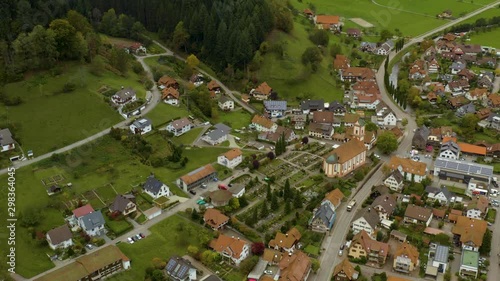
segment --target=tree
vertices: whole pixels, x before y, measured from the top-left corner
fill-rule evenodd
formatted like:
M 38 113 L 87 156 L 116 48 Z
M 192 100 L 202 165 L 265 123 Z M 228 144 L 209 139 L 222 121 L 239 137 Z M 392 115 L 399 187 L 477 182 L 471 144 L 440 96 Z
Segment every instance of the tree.
M 195 246 L 191 245 L 189 245 L 187 249 L 189 254 L 192 256 L 194 256 L 199 252 L 199 248 Z
M 166 264 L 167 263 L 160 258 L 156 257 L 152 259 L 153 266 L 157 269 L 161 269 L 165 268 Z
M 267 153 L 267 157 L 271 160 L 275 159 L 275 155 L 274 152 L 271 151 Z
M 385 154 L 389 154 L 393 152 L 397 149 L 398 145 L 397 139 L 395 135 L 391 132 L 389 131 L 385 131 L 387 132 L 384 132 L 378 137 L 377 142 L 377 146 L 380 150 L 381 152 Z
M 288 202 L 290 198 L 291 200 L 292 195 L 290 187 L 289 179 L 287 178 L 284 185 L 283 197 L 287 203 Z
M 197 221 L 199 218 L 200 220 L 200 217 L 196 209 L 197 208 L 193 208 L 191 214 L 191 218 L 192 220 Z
M 184 22 L 180 21 L 176 26 L 174 31 L 173 34 L 173 38 L 172 40 L 174 45 L 176 49 L 180 49 L 182 47 L 186 48 L 186 44 L 188 43 L 189 36 L 190 36 L 184 26 Z
M 330 48 L 330 54 L 334 59 L 338 54 L 342 54 L 342 49 L 341 45 L 337 44 L 333 44 Z
M 307 136 L 304 136 L 302 139 L 302 144 L 308 144 L 309 140 Z
M 403 118 L 402 121 L 402 126 L 406 126 L 408 123 L 408 119 L 407 118 Z
M 291 209 L 291 206 L 290 201 L 285 201 L 284 213 L 286 214 L 290 213 Z
M 266 201 L 263 201 L 261 208 L 260 217 L 262 218 L 266 218 L 269 214 L 269 212 Z
M 279 209 L 279 205 L 278 201 L 277 196 L 273 194 L 271 198 L 271 208 L 274 212 L 275 211 Z
M 254 161 L 253 159 L 252 165 L 253 169 L 257 170 L 260 166 L 260 164 L 259 160 L 255 159 Z
M 88 32 L 89 33 L 92 32 L 93 28 L 85 17 L 79 13 L 73 10 L 69 10 L 71 11 L 68 11 L 66 17 L 68 22 L 79 32 L 84 36 L 86 36 Z
M 252 254 L 259 256 L 263 254 L 265 247 L 264 243 L 260 242 L 256 242 L 251 245 Z
M 309 36 L 309 39 L 316 45 L 328 46 L 329 38 L 329 31 L 328 31 L 324 29 L 313 29 Z
M 38 225 L 41 221 L 43 219 L 42 212 L 39 210 L 31 207 L 27 209 L 22 212 L 19 219 L 20 221 L 20 225 L 23 227 L 33 227 Z
M 198 66 L 200 62 L 198 58 L 193 54 L 192 54 L 188 56 L 186 60 L 187 65 L 191 68 L 194 69 Z
M 314 273 L 317 273 L 318 269 L 319 271 L 320 265 L 320 264 L 318 260 L 313 258 L 311 258 L 311 268 Z
M 104 33 L 112 36 L 116 36 L 118 31 L 118 19 L 116 13 L 114 9 L 109 9 L 108 11 L 103 14 L 102 19 L 99 26 L 99 30 Z
M 14 58 L 17 66 L 21 71 L 39 69 L 45 69 L 54 66 L 58 56 L 55 34 L 52 29 L 46 29 L 39 25 L 38 25 L 28 34 L 22 32 L 12 44 L 14 51 Z
M 367 122 L 366 122 L 365 126 L 365 130 L 368 131 L 369 131 L 373 132 L 378 130 L 378 126 L 374 123 L 369 121 Z
M 465 135 L 467 139 L 472 139 L 476 131 L 477 123 L 479 122 L 479 118 L 474 114 L 470 113 L 464 116 L 461 120 L 461 127 L 463 135 Z
M 487 229 L 483 236 L 483 240 L 482 244 L 479 249 L 479 251 L 481 255 L 487 255 L 489 254 L 491 250 L 492 234 L 490 230 L 488 229 Z
M 376 240 L 378 241 L 382 241 L 384 239 L 384 235 L 383 232 L 379 231 L 378 231 L 376 235 Z
M 322 60 L 322 56 L 320 51 L 319 48 L 315 47 L 308 47 L 304 52 L 302 55 L 302 63 L 305 65 L 311 65 L 313 71 L 317 70 L 317 66 Z
M 269 182 L 268 185 L 266 187 L 266 199 L 267 201 L 271 201 L 272 199 L 272 192 Z
M 236 210 L 240 208 L 240 206 L 239 199 L 237 198 L 231 198 L 229 202 L 229 206 L 230 206 L 232 210 Z
M 301 192 L 296 191 L 294 197 L 294 206 L 297 210 L 298 209 L 302 208 L 303 203 L 302 200 L 300 193 Z
M 56 46 L 60 57 L 64 59 L 79 59 L 83 57 L 87 52 L 87 46 L 81 32 L 78 32 L 67 20 L 61 19 L 56 19 L 51 22 L 49 26 L 55 35 Z

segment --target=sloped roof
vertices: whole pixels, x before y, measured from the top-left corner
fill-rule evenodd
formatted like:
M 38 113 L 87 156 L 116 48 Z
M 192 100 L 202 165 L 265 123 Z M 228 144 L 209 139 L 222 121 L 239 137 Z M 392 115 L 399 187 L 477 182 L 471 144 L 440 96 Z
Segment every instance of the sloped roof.
M 366 147 L 363 142 L 356 139 L 352 139 L 347 142 L 342 144 L 338 147 L 329 153 L 325 157 L 325 161 L 330 164 L 338 163 L 340 164 L 344 163 L 365 151 L 366 151 Z
M 242 155 L 242 151 L 240 149 L 236 148 L 234 148 L 222 154 L 226 159 L 231 160 L 232 160 L 237 157 Z
M 269 247 L 273 248 L 277 246 L 281 248 L 290 248 L 296 243 L 300 240 L 301 236 L 300 232 L 295 228 L 291 228 L 286 234 L 279 232 L 276 234 L 275 238 L 269 241 Z
M 270 119 L 264 116 L 259 115 L 255 115 L 252 120 L 252 124 L 253 123 L 257 124 L 268 129 L 272 128 L 272 127 L 275 123 Z
M 360 212 L 354 217 L 353 222 L 359 219 L 359 218 L 363 218 L 371 227 L 372 229 L 376 229 L 376 228 L 380 221 L 380 217 L 379 216 L 375 210 L 364 209 L 362 212 Z
M 72 238 L 72 233 L 68 226 L 65 224 L 63 225 L 58 227 L 50 230 L 50 231 L 46 232 L 49 237 L 52 244 L 55 245 L 68 240 Z
M 397 168 L 401 166 L 403 172 L 424 176 L 426 173 L 427 166 L 426 163 L 418 161 L 414 161 L 408 158 L 401 158 L 396 156 L 392 156 L 389 163 L 389 168 L 392 170 L 399 169 Z
M 361 230 L 358 234 L 355 235 L 352 241 L 353 241 L 351 245 L 355 245 L 355 244 L 359 243 L 366 252 L 369 253 L 373 250 L 371 249 L 378 251 L 380 255 L 385 257 L 389 254 L 390 248 L 389 244 L 381 242 L 378 241 L 371 238 L 365 230 Z
M 93 207 L 89 204 L 87 204 L 74 210 L 73 211 L 73 215 L 77 218 L 84 216 L 94 211 Z
M 293 281 L 298 280 L 296 281 L 304 280 L 309 271 L 311 267 L 311 261 L 309 257 L 301 251 L 297 251 L 291 256 L 287 256 L 283 257 L 279 264 L 280 273 L 280 277 L 277 281 Z
M 337 24 L 339 23 L 340 17 L 335 15 L 317 15 L 316 19 L 316 23 L 319 24 L 329 24 L 327 25 Z
M 216 172 L 216 171 L 211 164 L 208 164 L 195 170 L 185 175 L 180 178 L 182 181 L 188 185 L 197 181 L 211 174 Z
M 409 258 L 415 266 L 418 262 L 419 256 L 419 252 L 417 248 L 406 241 L 399 245 L 394 254 L 394 257 L 403 256 Z
M 336 265 L 333 272 L 333 276 L 336 276 L 338 273 L 343 272 L 349 280 L 356 280 L 359 273 L 357 272 L 349 261 L 346 257 L 343 261 Z
M 458 216 L 455 226 L 452 229 L 452 233 L 460 236 L 460 241 L 463 243 L 473 242 L 475 246 L 481 246 L 483 241 L 483 236 L 487 229 L 487 222 L 483 220 L 478 219 L 474 219 L 463 216 Z
M 387 178 L 392 177 L 396 180 L 397 183 L 399 183 L 403 182 L 404 178 L 400 171 L 397 169 L 396 169 L 392 172 L 391 172 Z
M 152 193 L 155 194 L 159 192 L 164 184 L 165 183 L 163 183 L 154 177 L 154 175 L 150 175 L 147 179 L 143 186 L 143 189 Z
M 241 255 L 246 244 L 246 242 L 238 238 L 230 237 L 220 233 L 219 237 L 211 241 L 209 246 L 213 249 L 218 252 L 225 252 L 229 254 L 234 258 L 238 259 Z
M 115 198 L 113 202 L 109 208 L 112 212 L 118 211 L 119 212 L 123 212 L 126 208 L 129 203 L 132 202 L 131 198 L 136 198 L 132 195 L 125 196 L 121 194 L 118 194 Z
M 204 221 L 209 225 L 214 228 L 218 228 L 223 224 L 228 222 L 229 218 L 218 210 L 214 208 L 209 208 L 205 211 L 204 216 Z
M 338 207 L 345 196 L 344 195 L 340 189 L 336 188 L 335 189 L 326 194 L 324 200 L 328 200 L 329 201 L 336 207 Z
M 406 210 L 405 213 L 405 217 L 418 220 L 418 221 L 425 222 L 432 216 L 432 210 L 420 206 L 414 205 L 408 205 Z
M 82 218 L 85 230 L 91 230 L 102 226 L 106 223 L 105 222 L 104 218 L 100 210 L 88 214 L 83 217 Z
M 189 261 L 179 257 L 180 256 L 172 256 L 167 263 L 165 270 L 167 274 L 179 280 L 183 280 L 189 276 L 189 269 L 194 268 Z
M 375 207 L 380 206 L 389 214 L 392 214 L 397 205 L 397 203 L 395 199 L 392 195 L 380 195 L 382 196 L 378 196 L 373 202 L 371 206 L 375 208 Z
M 475 145 L 462 142 L 459 142 L 458 144 L 460 148 L 463 153 L 467 153 L 481 155 L 486 155 L 486 149 L 485 147 L 477 146 Z
M 272 91 L 272 88 L 266 83 L 268 82 L 262 82 L 255 90 L 255 92 L 257 92 L 263 95 L 270 95 Z

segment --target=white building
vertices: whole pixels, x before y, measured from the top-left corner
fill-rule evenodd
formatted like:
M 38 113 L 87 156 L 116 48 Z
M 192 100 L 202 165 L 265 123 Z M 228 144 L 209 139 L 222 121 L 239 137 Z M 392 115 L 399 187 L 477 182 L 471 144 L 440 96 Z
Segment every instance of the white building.
M 439 155 L 440 158 L 444 158 L 449 159 L 458 160 L 460 156 L 460 148 L 458 144 L 452 141 L 451 141 L 444 143 L 441 147 Z
M 172 195 L 168 186 L 157 179 L 152 175 L 147 178 L 147 179 L 143 186 L 143 188 L 144 192 L 151 196 L 152 198 L 156 199 L 163 196 L 167 196 L 167 197 Z
M 391 189 L 392 190 L 397 192 L 402 191 L 402 190 L 404 186 L 404 180 L 403 176 L 399 170 L 394 170 L 384 181 L 384 185 Z
M 231 128 L 221 123 L 214 125 L 215 129 L 205 134 L 201 139 L 208 143 L 212 145 L 216 145 L 220 144 L 224 142 L 228 139 L 228 135 L 231 130 Z
M 222 96 L 218 101 L 218 105 L 220 109 L 226 111 L 230 111 L 234 109 L 234 101 L 231 99 L 225 96 Z
M 187 118 L 182 118 L 173 121 L 167 125 L 166 130 L 174 134 L 174 136 L 179 136 L 191 130 L 194 126 L 191 121 Z
M 386 126 L 396 126 L 397 122 L 397 118 L 393 112 L 392 111 L 388 111 L 384 113 L 381 120 L 381 125 Z
M 245 241 L 239 238 L 231 237 L 227 236 L 221 233 L 218 238 L 215 239 L 210 242 L 209 247 L 213 249 L 220 254 L 225 258 L 230 259 L 234 264 L 239 265 L 243 260 L 247 258 L 250 252 L 250 245 Z
M 252 120 L 251 127 L 260 132 L 274 132 L 278 129 L 278 125 L 268 118 L 264 116 L 256 115 L 255 115 Z
M 218 156 L 217 162 L 221 165 L 229 168 L 232 169 L 239 165 L 242 161 L 243 157 L 242 153 L 240 149 L 235 148 L 222 154 Z
M 66 248 L 74 245 L 74 244 L 72 240 L 72 233 L 68 226 L 65 224 L 61 226 L 53 229 L 47 232 L 46 237 L 46 239 L 50 248 L 54 250 L 58 248 Z
M 0 132 L 0 145 L 1 149 L 0 152 L 4 152 L 6 151 L 15 149 L 15 142 L 12 137 L 12 135 L 9 129 L 5 128 L 7 129 L 1 129 Z
M 379 216 L 375 210 L 371 210 L 370 207 L 367 209 L 354 219 L 351 225 L 352 231 L 353 229 L 353 234 L 356 234 L 364 230 L 371 236 L 374 237 L 375 231 L 380 221 L 380 220 Z
M 129 127 L 132 133 L 136 134 L 140 134 L 143 135 L 151 131 L 152 129 L 152 122 L 150 119 L 146 118 L 141 118 L 141 119 L 134 121 Z
M 428 186 L 425 188 L 425 192 L 427 192 L 427 198 L 436 201 L 443 205 L 446 205 L 450 203 L 453 199 L 453 195 L 446 187 L 440 188 L 438 187 Z
M 103 216 L 100 210 L 89 213 L 80 219 L 81 224 L 80 225 L 80 226 L 88 236 L 97 236 L 104 235 L 106 232 L 104 227 L 105 225 L 105 221 Z

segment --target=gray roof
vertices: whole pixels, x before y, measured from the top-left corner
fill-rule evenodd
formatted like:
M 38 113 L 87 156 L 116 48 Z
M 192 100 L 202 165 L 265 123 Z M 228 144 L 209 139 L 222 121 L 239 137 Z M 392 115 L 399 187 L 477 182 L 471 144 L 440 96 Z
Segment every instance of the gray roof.
M 287 108 L 287 101 L 281 101 L 269 100 L 265 100 L 264 103 L 266 110 L 280 110 L 285 111 Z
M 227 189 L 233 194 L 237 194 L 243 190 L 244 188 L 245 190 L 245 185 L 241 184 L 232 184 L 232 186 Z
M 316 110 L 323 109 L 324 107 L 324 100 L 306 100 L 302 101 L 300 106 L 302 110 Z
M 228 126 L 222 123 L 217 123 L 219 124 L 214 125 L 215 128 L 221 130 L 223 130 L 229 132 L 231 131 L 231 128 Z
M 370 210 L 370 208 L 366 208 L 366 209 L 358 214 L 353 221 L 354 221 L 362 217 L 363 217 L 372 228 L 373 229 L 375 229 L 377 225 L 378 225 L 380 221 L 380 217 L 379 216 L 375 210 Z
M 227 135 L 229 131 L 222 130 L 218 129 L 216 129 L 206 135 L 206 137 L 212 140 L 217 140 L 224 136 L 225 135 Z
M 136 95 L 136 91 L 131 88 L 124 88 L 114 94 L 124 100 L 131 98 Z
M 404 179 L 403 175 L 401 173 L 398 169 L 395 169 L 388 177 L 392 176 L 398 183 L 401 183 Z
M 428 186 L 425 188 L 425 192 L 430 193 L 436 194 L 440 192 L 442 190 L 438 187 L 430 186 Z
M 450 65 L 450 69 L 462 70 L 466 68 L 466 64 L 461 63 L 453 62 L 451 66 Z
M 9 129 L 7 128 L 5 129 L 1 129 L 0 132 L 0 144 L 1 146 L 13 144 L 14 142 L 12 135 Z
M 150 192 L 154 194 L 157 194 L 161 189 L 161 187 L 165 184 L 163 183 L 154 177 L 154 175 L 150 175 L 147 179 L 143 187 L 144 189 L 145 190 Z
M 474 113 L 476 112 L 475 107 L 473 103 L 468 103 L 468 104 L 461 106 L 457 111 L 457 113 L 466 114 L 470 113 Z
M 100 210 L 99 211 L 95 211 L 90 213 L 86 215 L 81 218 L 83 222 L 85 230 L 89 230 L 94 229 L 94 228 L 104 226 L 105 222 L 104 218 Z
M 448 187 L 443 187 L 441 190 L 441 191 L 445 197 L 449 200 L 453 197 L 453 194 L 446 188 Z
M 218 101 L 218 102 L 223 103 L 228 102 L 226 101 L 231 101 L 233 100 L 228 97 L 223 95 L 223 96 L 220 97 Z
M 435 252 L 434 261 L 435 261 L 443 263 L 448 263 L 449 253 L 449 247 L 437 244 Z
M 345 106 L 337 101 L 332 101 L 334 102 L 329 103 L 328 110 L 331 111 L 339 111 L 344 112 L 346 111 Z
M 124 211 L 129 203 L 130 202 L 136 197 L 132 195 L 124 195 L 118 194 L 115 198 L 115 199 L 109 208 L 112 212 L 116 211 L 120 212 L 120 213 Z
M 373 207 L 380 206 L 389 214 L 392 214 L 397 205 L 397 203 L 393 196 L 389 195 L 380 195 L 382 196 L 378 196 L 373 202 L 371 206 Z
M 457 143 L 456 143 L 452 141 L 449 141 L 445 143 L 441 146 L 440 152 L 446 151 L 447 150 L 451 150 L 454 154 L 458 154 L 460 152 L 460 148 Z
M 145 128 L 151 125 L 152 123 L 152 121 L 150 119 L 146 118 L 142 118 L 133 122 L 133 124 L 136 128 L 141 129 Z
M 360 47 L 363 48 L 370 48 L 374 49 L 378 46 L 377 45 L 376 43 L 363 41 L 362 43 L 361 41 Z
M 464 161 L 448 159 L 441 158 L 437 158 L 434 164 L 434 167 L 456 172 L 456 173 L 472 175 L 480 175 L 490 177 L 493 175 L 493 168 L 492 166 L 475 163 Z
M 414 138 L 417 136 L 423 139 L 427 140 L 430 133 L 429 127 L 428 129 L 424 124 L 422 127 L 418 128 L 417 129 L 415 133 Z
M 335 213 L 330 204 L 328 204 L 325 202 L 324 201 L 316 211 L 313 219 L 318 218 L 325 224 L 323 225 L 329 226 L 331 222 L 334 218 L 335 217 Z
M 172 256 L 168 262 L 165 268 L 166 273 L 170 276 L 171 276 L 177 280 L 183 280 L 189 276 L 189 270 L 193 267 L 189 261 L 184 259 L 177 256 Z

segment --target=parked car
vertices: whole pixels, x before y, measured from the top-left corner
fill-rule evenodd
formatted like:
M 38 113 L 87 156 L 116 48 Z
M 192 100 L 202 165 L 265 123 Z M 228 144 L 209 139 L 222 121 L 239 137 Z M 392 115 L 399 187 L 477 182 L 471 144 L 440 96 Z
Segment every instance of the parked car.
M 378 159 L 382 158 L 377 154 L 374 154 L 374 157 Z
M 130 244 L 133 244 L 134 242 L 134 240 L 130 237 L 128 237 L 127 240 Z
M 341 250 L 343 249 L 339 250 L 338 255 L 341 256 L 343 255 L 343 250 Z
M 193 195 L 196 195 L 196 191 L 192 190 L 188 191 Z
M 340 250 L 343 250 L 345 246 L 343 243 L 340 247 Z
M 145 235 L 143 233 L 139 233 L 139 235 L 143 238 L 145 238 Z
M 134 236 L 139 240 L 143 238 L 138 234 Z
M 201 187 L 205 189 L 209 186 L 205 183 L 202 183 L 201 186 Z
M 264 270 L 264 274 L 270 275 L 274 273 L 270 270 Z
M 90 250 L 93 249 L 93 245 L 91 244 L 87 244 L 86 247 L 87 248 Z

